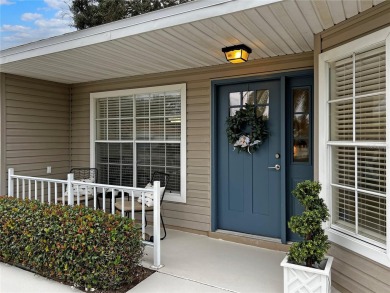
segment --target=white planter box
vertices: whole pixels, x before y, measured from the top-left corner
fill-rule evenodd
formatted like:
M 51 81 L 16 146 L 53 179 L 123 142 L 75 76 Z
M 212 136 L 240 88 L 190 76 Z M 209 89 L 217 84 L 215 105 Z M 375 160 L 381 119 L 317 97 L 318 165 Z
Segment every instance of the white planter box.
M 324 270 L 312 268 L 307 267 L 288 263 L 288 255 L 283 260 L 281 264 L 283 268 L 284 272 L 284 293 L 331 293 L 331 266 L 333 261 L 333 257 L 327 255 L 327 262 Z

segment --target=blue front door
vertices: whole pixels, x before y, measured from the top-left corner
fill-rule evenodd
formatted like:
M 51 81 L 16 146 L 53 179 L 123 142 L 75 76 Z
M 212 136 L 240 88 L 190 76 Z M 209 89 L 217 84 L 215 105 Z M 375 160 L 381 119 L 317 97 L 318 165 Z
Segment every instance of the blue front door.
M 217 208 L 216 227 L 220 229 L 275 238 L 280 238 L 281 234 L 281 173 L 274 167 L 281 164 L 280 156 L 281 150 L 280 84 L 279 80 L 224 85 L 217 87 L 216 103 L 217 107 L 216 112 L 217 117 L 216 158 L 216 194 Z M 232 145 L 228 143 L 226 132 L 226 120 L 229 115 L 234 115 L 235 111 L 243 107 L 247 103 L 255 104 L 257 113 L 268 120 L 269 138 L 253 153 L 234 151 Z

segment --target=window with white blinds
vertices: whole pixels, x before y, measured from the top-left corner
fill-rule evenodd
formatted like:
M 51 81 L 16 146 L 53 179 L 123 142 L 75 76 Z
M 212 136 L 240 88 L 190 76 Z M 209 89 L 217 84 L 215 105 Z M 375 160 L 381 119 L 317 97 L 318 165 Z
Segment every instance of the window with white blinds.
M 329 62 L 329 116 L 330 128 L 328 146 L 330 150 L 330 170 L 331 174 L 330 187 L 332 205 L 331 210 L 332 228 L 382 248 L 386 248 L 387 223 L 386 212 L 386 83 L 386 49 L 385 44 L 377 44 L 361 51 L 353 52 L 344 58 Z
M 161 171 L 170 174 L 166 195 L 166 199 L 170 200 L 185 201 L 185 176 L 185 124 L 185 85 L 174 85 L 170 86 L 92 94 L 94 109 L 90 109 L 94 118 L 93 149 L 95 166 L 99 171 L 99 182 L 108 184 L 128 186 L 145 187 L 155 171 Z

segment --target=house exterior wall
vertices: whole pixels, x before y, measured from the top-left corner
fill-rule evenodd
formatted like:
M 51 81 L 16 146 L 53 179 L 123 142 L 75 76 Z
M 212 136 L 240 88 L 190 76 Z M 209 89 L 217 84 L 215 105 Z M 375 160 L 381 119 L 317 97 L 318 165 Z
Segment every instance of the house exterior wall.
M 6 139 L 5 124 L 6 126 L 5 119 L 5 112 L 6 114 L 5 107 L 5 102 L 6 98 L 5 91 L 5 74 L 1 72 L 0 77 L 0 195 L 5 195 L 6 193 L 6 178 L 5 155 L 5 143 Z
M 390 269 L 378 264 L 339 245 L 333 244 L 329 252 L 335 258 L 332 269 L 332 282 L 337 288 L 343 292 L 390 292 Z M 314 53 L 315 67 L 315 75 L 318 71 L 317 68 L 318 56 L 319 54 L 335 47 L 366 35 L 390 25 L 390 2 L 387 1 L 369 10 L 327 30 L 315 36 L 315 49 Z M 314 168 L 315 178 L 318 178 L 318 146 L 315 146 L 315 161 Z M 315 101 L 315 119 L 318 119 L 318 105 Z M 315 133 L 317 136 L 319 132 L 318 125 L 318 120 L 315 123 Z M 318 76 L 315 76 L 315 88 L 318 89 Z M 318 93 L 316 91 L 315 100 L 318 101 Z M 319 137 L 315 137 L 316 144 Z
M 70 167 L 70 105 L 69 86 L 57 83 L 5 74 L 2 77 L 2 92 L 4 92 L 4 101 L 5 105 L 1 105 L 5 115 L 5 123 L 1 126 L 7 135 L 4 144 L 4 160 L 3 168 L 14 168 L 16 174 L 65 179 Z M 52 166 L 52 174 L 46 174 L 47 166 Z M 8 178 L 2 174 L 1 178 Z
M 234 65 L 228 64 L 197 69 L 145 76 L 124 78 L 97 82 L 72 85 L 72 145 L 71 158 L 73 167 L 90 166 L 90 121 L 89 114 L 90 92 L 97 92 L 157 86 L 173 84 L 186 83 L 187 91 L 187 200 L 185 204 L 169 202 L 164 202 L 163 207 L 164 220 L 167 225 L 200 231 L 209 232 L 211 224 L 211 150 L 210 146 L 211 140 L 211 80 L 227 78 L 240 77 L 247 75 L 262 75 L 293 70 L 299 70 L 313 67 L 313 54 L 313 52 L 273 58 L 248 62 L 244 64 Z

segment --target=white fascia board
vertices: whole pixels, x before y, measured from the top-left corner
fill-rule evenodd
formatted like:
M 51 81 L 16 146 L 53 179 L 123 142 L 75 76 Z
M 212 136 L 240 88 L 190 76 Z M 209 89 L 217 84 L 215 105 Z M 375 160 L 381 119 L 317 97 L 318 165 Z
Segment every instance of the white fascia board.
M 12 48 L 7 49 L 0 52 L 0 64 L 4 64 L 30 58 L 49 54 L 73 49 L 139 34 L 201 20 L 236 12 L 266 5 L 273 3 L 283 1 L 281 0 L 199 0 L 193 2 L 164 9 L 134 17 L 87 29 L 66 34 L 59 36 Z

